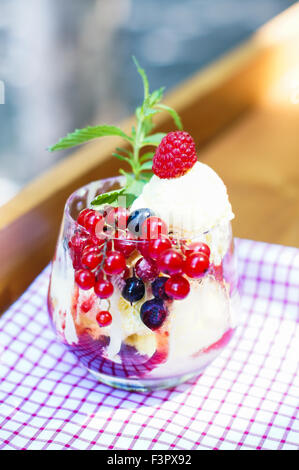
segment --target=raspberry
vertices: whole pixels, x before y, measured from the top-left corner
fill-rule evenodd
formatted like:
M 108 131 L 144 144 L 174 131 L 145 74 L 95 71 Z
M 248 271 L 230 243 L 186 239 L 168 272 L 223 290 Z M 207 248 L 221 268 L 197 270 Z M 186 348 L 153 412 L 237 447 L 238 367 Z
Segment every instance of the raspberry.
M 179 131 L 168 133 L 162 140 L 156 151 L 153 161 L 153 172 L 161 179 L 174 178 L 184 175 L 196 163 L 197 159 L 195 144 L 191 136 L 187 132 Z

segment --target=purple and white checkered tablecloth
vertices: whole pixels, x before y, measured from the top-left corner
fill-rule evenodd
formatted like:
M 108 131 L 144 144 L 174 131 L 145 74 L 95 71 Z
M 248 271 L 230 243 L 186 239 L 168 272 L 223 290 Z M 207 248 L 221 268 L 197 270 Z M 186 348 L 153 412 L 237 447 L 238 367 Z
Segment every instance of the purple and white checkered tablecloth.
M 235 240 L 239 261 L 240 281 L 243 309 L 240 326 L 229 346 L 199 377 L 173 389 L 141 394 L 112 389 L 98 382 L 81 367 L 73 355 L 57 341 L 49 323 L 46 302 L 49 273 L 49 266 L 44 270 L 25 293 L 4 315 L 0 320 L 0 449 L 143 449 L 166 450 L 218 449 L 299 449 L 298 397 L 299 393 L 298 359 L 299 355 L 299 249 L 245 240 Z

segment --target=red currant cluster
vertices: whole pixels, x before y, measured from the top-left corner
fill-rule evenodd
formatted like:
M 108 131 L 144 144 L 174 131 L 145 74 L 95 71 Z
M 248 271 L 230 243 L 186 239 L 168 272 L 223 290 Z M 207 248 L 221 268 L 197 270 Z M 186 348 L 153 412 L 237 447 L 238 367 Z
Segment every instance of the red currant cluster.
M 184 275 L 190 278 L 201 278 L 209 268 L 210 249 L 205 243 L 179 243 L 168 234 L 168 228 L 164 221 L 157 217 L 148 209 L 140 209 L 130 214 L 127 209 L 120 207 L 114 208 L 110 207 L 101 212 L 90 209 L 86 209 L 80 212 L 77 221 L 81 228 L 73 236 L 69 242 L 69 246 L 75 272 L 75 280 L 78 286 L 84 290 L 94 289 L 95 294 L 101 299 L 107 299 L 112 296 L 114 289 L 111 277 L 120 276 L 123 280 L 122 296 L 131 303 L 143 299 L 145 292 L 145 283 L 151 282 L 154 297 L 153 302 L 184 299 L 190 291 L 190 285 L 188 280 Z M 101 326 L 106 326 L 112 322 L 111 315 L 107 311 L 98 313 L 97 320 Z M 127 267 L 127 260 L 135 251 L 137 261 L 133 268 L 133 277 L 131 273 L 131 268 Z
M 87 290 L 94 288 L 95 292 L 100 298 L 105 299 L 111 296 L 113 292 L 113 285 L 110 280 L 110 276 L 116 275 L 120 274 L 126 270 L 126 257 L 130 255 L 135 249 L 135 243 L 129 233 L 119 232 L 119 227 L 123 226 L 126 227 L 126 223 L 128 216 L 128 210 L 121 208 L 112 209 L 107 213 L 101 213 L 92 209 L 86 209 L 80 212 L 77 221 L 82 228 L 82 230 L 76 232 L 69 242 L 69 246 L 75 272 L 75 279 L 80 288 Z M 112 230 L 114 226 L 118 227 L 117 231 Z
M 199 242 L 188 245 L 180 244 L 181 252 L 172 248 L 172 244 L 170 239 L 165 237 L 153 240 L 149 244 L 149 255 L 156 260 L 159 272 L 170 276 L 165 283 L 164 289 L 167 296 L 173 299 L 178 300 L 184 299 L 188 294 L 190 290 L 190 285 L 184 274 L 191 278 L 201 278 L 207 271 L 209 267 L 210 248 L 205 244 Z

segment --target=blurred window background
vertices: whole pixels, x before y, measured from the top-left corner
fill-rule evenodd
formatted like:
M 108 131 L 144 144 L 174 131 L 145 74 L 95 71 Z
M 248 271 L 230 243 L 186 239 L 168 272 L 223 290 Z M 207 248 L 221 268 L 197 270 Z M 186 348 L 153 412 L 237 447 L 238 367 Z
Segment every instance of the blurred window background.
M 289 0 L 22 0 L 0 0 L 0 205 L 10 199 L 22 186 L 62 158 L 66 153 L 49 154 L 45 148 L 68 132 L 88 124 L 117 122 L 132 113 L 142 94 L 140 80 L 132 63 L 131 56 L 135 55 L 149 75 L 151 88 L 166 86 L 167 91 L 224 53 L 244 40 L 262 24 L 295 2 Z

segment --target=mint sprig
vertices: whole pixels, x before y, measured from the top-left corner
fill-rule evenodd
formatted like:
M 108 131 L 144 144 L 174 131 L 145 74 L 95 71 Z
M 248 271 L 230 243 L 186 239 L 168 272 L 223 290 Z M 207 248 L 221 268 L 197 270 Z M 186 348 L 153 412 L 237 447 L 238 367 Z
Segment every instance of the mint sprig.
M 76 146 L 86 142 L 93 139 L 106 136 L 118 136 L 123 138 L 132 144 L 132 138 L 124 133 L 121 129 L 115 126 L 105 125 L 100 126 L 95 126 L 93 127 L 89 126 L 85 128 L 81 129 L 76 129 L 73 133 L 69 133 L 65 138 L 60 139 L 58 143 L 49 148 L 50 151 L 62 150 Z
M 95 207 L 101 206 L 105 204 L 111 204 L 124 193 L 125 189 L 126 188 L 121 188 L 121 189 L 108 192 L 99 195 L 93 200 L 91 204 Z
M 152 159 L 155 152 L 148 152 L 140 155 L 141 151 L 146 147 L 150 146 L 157 147 L 166 134 L 162 133 L 151 133 L 155 127 L 152 119 L 155 114 L 167 111 L 171 116 L 178 129 L 182 130 L 182 122 L 177 112 L 172 108 L 161 103 L 164 91 L 164 87 L 158 89 L 150 93 L 149 82 L 145 70 L 141 68 L 135 57 L 133 57 L 137 70 L 142 79 L 144 92 L 144 96 L 142 104 L 136 110 L 136 126 L 132 127 L 131 135 L 127 135 L 123 130 L 116 126 L 109 125 L 91 126 L 82 129 L 78 129 L 61 139 L 54 145 L 49 148 L 51 152 L 70 148 L 100 137 L 115 136 L 123 138 L 130 147 L 130 149 L 118 147 L 112 155 L 128 164 L 131 168 L 133 176 L 123 170 L 119 170 L 126 178 L 126 186 L 119 191 L 112 191 L 99 196 L 91 203 L 95 208 L 103 204 L 113 204 L 120 195 L 127 196 L 128 201 L 127 205 L 130 205 L 133 201 L 141 192 L 144 185 L 148 180 L 151 175 L 150 171 L 152 167 Z

